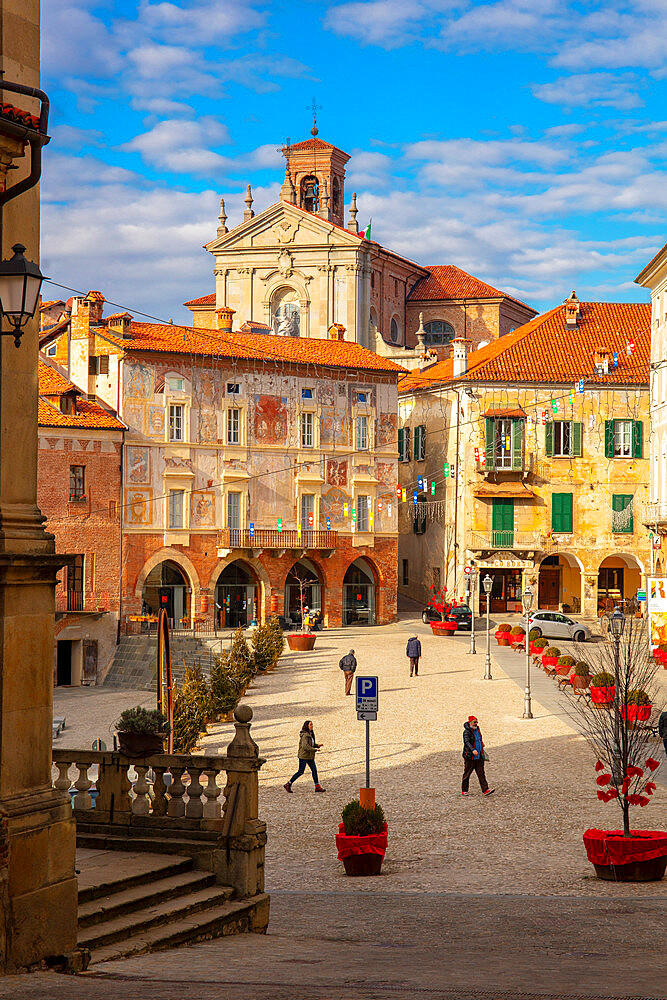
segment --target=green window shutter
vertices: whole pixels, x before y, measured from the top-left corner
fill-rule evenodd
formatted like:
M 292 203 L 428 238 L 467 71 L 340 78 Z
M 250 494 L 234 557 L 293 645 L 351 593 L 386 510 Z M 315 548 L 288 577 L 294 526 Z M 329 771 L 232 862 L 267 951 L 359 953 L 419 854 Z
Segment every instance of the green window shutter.
M 495 433 L 495 422 L 493 418 L 486 418 L 485 435 L 485 441 L 486 469 L 489 470 L 494 468 L 494 447 L 495 443 L 494 439 Z
M 552 496 L 552 531 L 559 533 L 571 533 L 573 529 L 573 495 L 570 493 L 554 493 Z
M 634 533 L 633 502 L 633 495 L 612 495 L 612 511 L 620 515 L 627 511 L 626 517 L 621 517 L 615 518 L 612 514 L 612 529 L 613 533 Z
M 632 452 L 632 458 L 642 458 L 643 433 L 643 425 L 642 421 L 633 421 Z
M 419 444 L 420 426 L 415 426 L 413 434 L 414 439 L 413 448 L 413 457 L 415 461 L 419 459 Z
M 521 470 L 523 465 L 523 448 L 524 426 L 523 420 L 512 420 L 512 470 Z
M 398 446 L 399 460 L 403 461 L 404 439 L 404 429 L 399 427 L 398 432 Z
M 605 457 L 610 458 L 614 457 L 614 420 L 605 420 Z
M 553 455 L 553 421 L 548 421 L 545 426 L 545 453 L 548 457 Z
M 583 426 L 583 422 L 572 422 L 572 453 L 573 457 L 582 457 L 582 452 Z
M 514 500 L 507 498 L 499 498 L 493 500 L 492 513 L 492 545 L 495 547 L 507 547 L 513 545 L 514 515 Z
M 424 460 L 426 456 L 426 425 L 422 425 L 418 428 L 419 432 L 419 453 L 416 457 L 420 459 L 420 460 Z

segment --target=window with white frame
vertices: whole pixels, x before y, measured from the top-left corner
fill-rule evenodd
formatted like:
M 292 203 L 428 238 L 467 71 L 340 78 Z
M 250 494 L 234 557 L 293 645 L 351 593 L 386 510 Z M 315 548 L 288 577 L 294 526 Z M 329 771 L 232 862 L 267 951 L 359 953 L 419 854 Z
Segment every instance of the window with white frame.
M 556 457 L 567 457 L 572 455 L 572 421 L 553 421 L 553 455 Z
M 369 404 L 369 392 L 365 391 L 359 391 L 356 393 L 357 403 L 362 404 Z
M 184 489 L 171 489 L 168 495 L 168 529 L 183 529 L 184 501 Z
M 229 492 L 227 496 L 227 526 L 231 529 L 240 529 L 241 525 L 241 493 L 237 492 Z
M 228 395 L 240 395 L 240 383 L 227 383 L 227 387 L 226 390 Z
M 302 530 L 312 529 L 314 526 L 314 518 L 315 498 L 315 494 L 303 494 L 301 497 L 301 514 L 300 521 Z
M 357 515 L 357 531 L 366 532 L 369 530 L 369 521 L 370 499 L 367 495 L 359 495 L 357 499 L 356 511 Z
M 184 386 L 184 379 L 181 377 L 168 377 L 168 386 L 170 391 L 175 392 L 183 392 Z
M 169 440 L 173 442 L 180 442 L 184 440 L 184 404 L 169 404 Z
M 614 420 L 614 457 L 632 457 L 632 438 L 633 424 L 632 420 Z
M 306 448 L 312 448 L 314 445 L 314 414 L 311 412 L 306 412 L 301 414 L 301 447 Z
M 227 410 L 227 445 L 239 445 L 241 442 L 240 432 L 241 424 L 241 410 L 237 408 L 231 408 Z
M 356 436 L 355 445 L 357 451 L 365 451 L 369 450 L 368 418 L 366 415 L 360 415 L 356 417 Z
M 311 400 L 314 398 L 313 388 L 302 388 L 301 395 L 302 399 Z

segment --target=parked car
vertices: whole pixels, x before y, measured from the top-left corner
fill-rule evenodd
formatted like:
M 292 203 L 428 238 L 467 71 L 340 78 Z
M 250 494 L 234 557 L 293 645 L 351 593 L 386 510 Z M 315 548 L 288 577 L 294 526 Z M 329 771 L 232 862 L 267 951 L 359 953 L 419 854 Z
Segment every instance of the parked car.
M 530 629 L 538 632 L 541 637 L 567 639 L 582 642 L 592 637 L 592 630 L 586 625 L 558 612 L 538 610 L 530 614 Z M 528 628 L 528 616 L 524 613 L 520 620 L 520 624 L 527 632 Z
M 457 625 L 457 630 L 471 630 L 472 614 L 471 609 L 466 605 L 457 605 L 445 616 L 445 620 L 456 621 Z M 422 620 L 425 624 L 429 624 L 434 621 L 440 621 L 442 617 L 440 613 L 431 607 L 424 607 L 422 614 Z

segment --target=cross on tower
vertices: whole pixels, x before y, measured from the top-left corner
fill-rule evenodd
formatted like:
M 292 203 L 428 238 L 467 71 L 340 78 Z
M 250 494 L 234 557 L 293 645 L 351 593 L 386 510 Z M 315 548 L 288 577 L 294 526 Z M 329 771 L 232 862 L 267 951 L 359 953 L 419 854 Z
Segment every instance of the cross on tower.
M 276 147 L 276 151 L 285 155 L 289 151 L 290 145 L 290 137 L 288 136 L 282 146 Z
M 311 130 L 311 135 L 315 136 L 318 134 L 317 123 L 317 111 L 322 110 L 322 106 L 320 106 L 316 103 L 316 99 L 314 96 L 310 105 L 306 106 L 306 110 L 310 110 L 313 115 L 313 127 Z

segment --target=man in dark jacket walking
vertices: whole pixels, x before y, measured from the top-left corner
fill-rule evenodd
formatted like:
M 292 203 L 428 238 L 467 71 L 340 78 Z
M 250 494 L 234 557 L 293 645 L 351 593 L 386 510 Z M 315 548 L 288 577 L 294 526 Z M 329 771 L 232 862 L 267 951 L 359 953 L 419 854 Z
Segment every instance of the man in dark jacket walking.
M 413 670 L 416 677 L 418 674 L 419 660 L 422 654 L 422 649 L 420 640 L 415 636 L 408 638 L 406 649 L 406 654 L 410 662 L 410 677 L 413 677 Z
M 352 648 L 339 662 L 340 669 L 344 672 L 345 682 L 345 695 L 351 695 L 351 688 L 355 672 L 357 667 L 357 662 Z
M 462 781 L 462 795 L 466 797 L 469 793 L 469 780 L 472 773 L 476 772 L 483 794 L 488 795 L 493 794 L 494 789 L 489 789 L 484 770 L 485 754 L 483 741 L 477 718 L 471 715 L 464 725 L 463 740 L 463 756 L 465 763 Z

